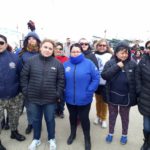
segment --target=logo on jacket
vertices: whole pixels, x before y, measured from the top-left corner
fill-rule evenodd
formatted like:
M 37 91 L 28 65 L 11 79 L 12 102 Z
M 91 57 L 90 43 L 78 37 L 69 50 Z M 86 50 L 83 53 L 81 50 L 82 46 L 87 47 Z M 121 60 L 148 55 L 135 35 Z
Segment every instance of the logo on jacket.
M 72 68 L 68 66 L 65 70 L 67 72 L 69 72 L 71 69 Z
M 52 70 L 56 70 L 56 68 L 55 67 L 51 67 Z
M 9 65 L 10 68 L 12 69 L 16 68 L 16 64 L 14 62 L 10 62 Z

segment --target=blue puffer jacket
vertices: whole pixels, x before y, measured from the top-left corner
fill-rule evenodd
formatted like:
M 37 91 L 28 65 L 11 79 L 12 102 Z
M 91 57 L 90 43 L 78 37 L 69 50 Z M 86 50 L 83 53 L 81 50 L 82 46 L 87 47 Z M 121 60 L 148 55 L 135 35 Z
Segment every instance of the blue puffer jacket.
M 8 99 L 14 97 L 20 92 L 19 83 L 19 78 L 21 67 L 21 65 L 19 63 L 19 58 L 14 54 L 5 50 L 4 52 L 0 53 L 0 99 Z
M 65 89 L 65 101 L 70 104 L 73 105 L 80 105 L 78 106 L 86 105 L 92 102 L 93 97 L 93 93 L 94 93 L 98 86 L 100 77 L 97 68 L 91 60 L 87 59 L 82 55 L 82 59 L 78 62 L 75 63 L 70 60 L 64 63 L 65 73 L 66 84 Z

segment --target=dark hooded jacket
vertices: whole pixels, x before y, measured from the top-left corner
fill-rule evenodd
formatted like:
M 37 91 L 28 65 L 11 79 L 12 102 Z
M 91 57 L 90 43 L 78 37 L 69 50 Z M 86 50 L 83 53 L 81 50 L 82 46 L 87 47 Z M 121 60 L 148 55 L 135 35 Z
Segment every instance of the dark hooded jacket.
M 135 75 L 137 70 L 137 66 L 136 63 L 130 60 L 130 51 L 128 46 L 123 44 L 118 44 L 118 48 L 117 46 L 114 53 L 114 57 L 111 60 L 106 63 L 102 72 L 101 75 L 107 82 L 106 83 L 106 97 L 105 99 L 107 103 L 124 106 L 133 106 L 137 104 L 136 85 Z M 129 53 L 128 59 L 123 62 L 124 63 L 124 67 L 122 70 L 117 64 L 120 60 L 116 57 L 116 53 L 119 52 L 119 51 L 121 47 L 125 47 L 123 48 L 128 49 L 128 55 Z M 119 91 L 114 91 L 117 89 Z

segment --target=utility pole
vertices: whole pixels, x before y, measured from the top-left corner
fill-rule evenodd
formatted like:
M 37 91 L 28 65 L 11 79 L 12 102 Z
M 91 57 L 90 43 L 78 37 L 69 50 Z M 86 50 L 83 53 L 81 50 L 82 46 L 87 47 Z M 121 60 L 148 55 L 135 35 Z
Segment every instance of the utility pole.
M 105 28 L 104 33 L 104 39 L 106 39 L 107 30 Z

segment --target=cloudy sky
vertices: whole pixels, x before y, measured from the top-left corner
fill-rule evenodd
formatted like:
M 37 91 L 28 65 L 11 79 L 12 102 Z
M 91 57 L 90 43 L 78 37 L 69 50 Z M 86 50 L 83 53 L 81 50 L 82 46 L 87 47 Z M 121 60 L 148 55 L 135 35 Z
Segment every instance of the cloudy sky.
M 69 37 L 75 40 L 79 39 L 81 37 L 86 37 L 89 39 L 93 36 L 105 37 L 104 31 L 106 31 L 106 38 L 117 38 L 140 39 L 146 39 L 150 38 L 150 31 L 149 8 L 150 6 L 148 0 L 11 0 L 13 1 L 7 0 L 1 2 L 0 29 L 1 33 L 3 28 L 11 29 L 11 34 L 15 34 L 18 25 L 18 32 L 21 33 L 27 34 L 28 30 L 27 27 L 27 23 L 30 19 L 34 21 L 36 25 L 37 31 L 42 38 L 47 37 L 54 39 L 63 40 L 67 37 Z

